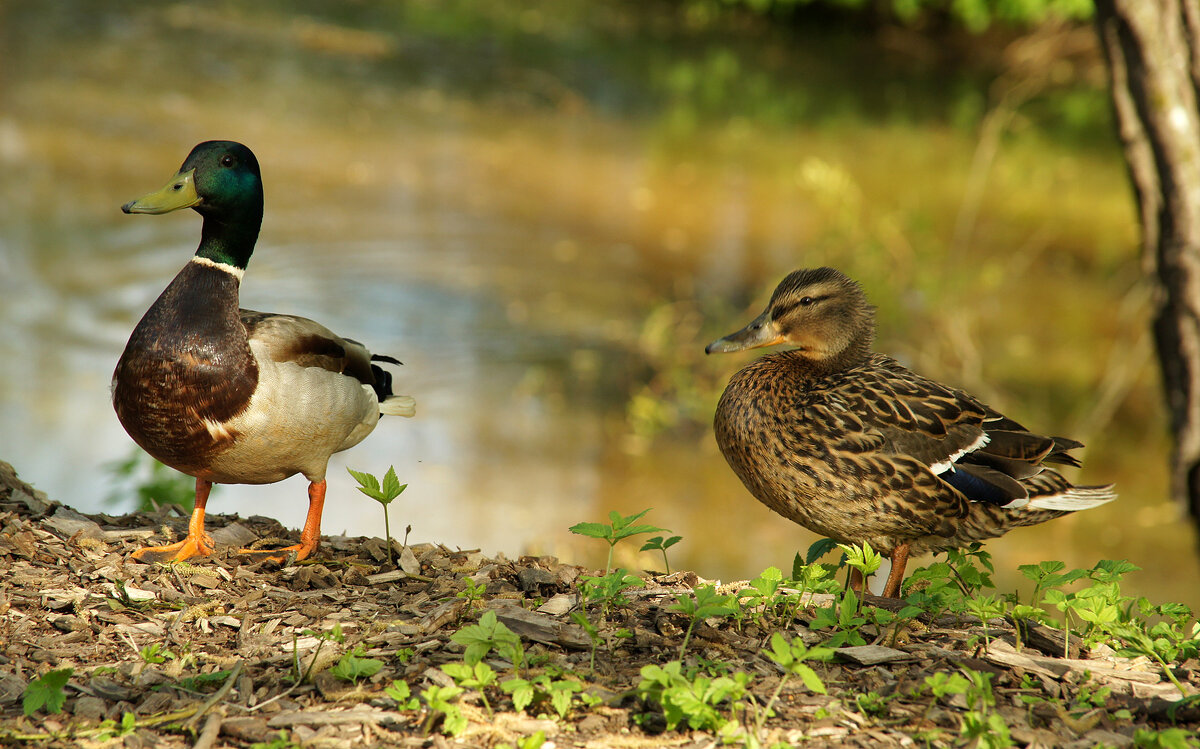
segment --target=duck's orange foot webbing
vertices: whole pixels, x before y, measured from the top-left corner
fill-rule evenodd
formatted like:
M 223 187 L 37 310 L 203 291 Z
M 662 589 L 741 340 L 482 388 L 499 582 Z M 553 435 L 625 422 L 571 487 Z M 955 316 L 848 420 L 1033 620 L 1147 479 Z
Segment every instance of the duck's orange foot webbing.
M 133 552 L 132 559 L 148 563 L 174 561 L 182 561 L 195 556 L 210 556 L 214 549 L 214 541 L 205 531 L 205 507 L 212 484 L 206 480 L 197 478 L 193 511 L 189 520 L 187 536 L 181 541 L 171 544 L 160 546 L 144 547 Z
M 899 598 L 900 591 L 904 576 L 910 548 L 909 544 L 905 543 L 896 547 L 890 557 L 892 565 L 888 578 L 883 591 L 883 597 L 892 598 Z
M 324 479 L 310 484 L 308 491 L 310 504 L 305 524 L 302 530 L 300 543 L 277 549 L 239 549 L 238 554 L 249 556 L 254 562 L 269 562 L 280 565 L 305 559 L 313 553 L 319 544 L 320 538 L 320 528 L 327 483 Z

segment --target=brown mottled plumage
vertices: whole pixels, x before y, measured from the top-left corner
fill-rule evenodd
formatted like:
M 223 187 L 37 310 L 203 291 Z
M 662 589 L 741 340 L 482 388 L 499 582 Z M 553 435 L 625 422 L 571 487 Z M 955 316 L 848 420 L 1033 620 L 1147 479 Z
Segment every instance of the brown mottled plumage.
M 138 323 L 114 371 L 113 401 L 119 420 L 136 443 L 164 464 L 196 477 L 196 497 L 187 537 L 176 544 L 139 549 L 133 557 L 153 561 L 211 554 L 213 541 L 204 531 L 205 506 L 212 483 L 272 483 L 301 472 L 309 481 L 309 510 L 299 545 L 267 551 L 241 551 L 280 562 L 292 551 L 298 560 L 307 557 L 317 546 L 326 487 L 325 474 L 330 455 L 358 444 L 372 431 L 382 414 L 413 415 L 413 398 L 392 394 L 390 374 L 372 362 L 400 363 L 390 357 L 373 355 L 363 346 L 305 318 L 238 309 L 240 281 L 254 249 L 262 219 L 263 195 L 259 166 L 251 150 L 238 143 L 213 141 L 197 145 L 167 187 L 124 206 L 125 213 L 161 213 L 191 207 L 204 217 L 201 242 L 194 258 L 184 267 Z
M 1111 486 L 1075 487 L 1047 464 L 1079 465 L 1067 452 L 1083 445 L 1073 440 L 1035 434 L 961 391 L 917 375 L 885 355 L 873 353 L 874 311 L 857 283 L 834 269 L 794 271 L 780 283 L 763 313 L 743 329 L 707 346 L 707 353 L 730 352 L 785 342 L 797 348 L 760 358 L 733 376 L 719 401 L 714 422 L 716 440 L 731 467 L 754 496 L 776 512 L 813 531 L 843 543 L 867 543 L 893 560 L 884 595 L 898 596 L 908 554 L 961 546 L 1115 499 Z

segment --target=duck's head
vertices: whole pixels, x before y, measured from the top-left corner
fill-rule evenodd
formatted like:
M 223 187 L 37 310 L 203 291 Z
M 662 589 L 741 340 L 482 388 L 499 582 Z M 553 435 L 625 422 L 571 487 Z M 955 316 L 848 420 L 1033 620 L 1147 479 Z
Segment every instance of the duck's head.
M 799 354 L 824 368 L 840 369 L 866 359 L 870 354 L 874 336 L 874 307 L 870 305 L 858 283 L 835 269 L 825 267 L 791 272 L 776 288 L 764 312 L 743 328 L 708 345 L 705 353 L 725 353 L 778 344 L 793 344 Z
M 192 208 L 205 217 L 204 239 L 197 254 L 244 268 L 260 228 L 263 212 L 263 189 L 259 165 L 252 151 L 242 144 L 231 141 L 207 141 L 194 147 L 178 171 L 163 188 L 121 206 L 126 214 L 162 214 L 184 208 Z

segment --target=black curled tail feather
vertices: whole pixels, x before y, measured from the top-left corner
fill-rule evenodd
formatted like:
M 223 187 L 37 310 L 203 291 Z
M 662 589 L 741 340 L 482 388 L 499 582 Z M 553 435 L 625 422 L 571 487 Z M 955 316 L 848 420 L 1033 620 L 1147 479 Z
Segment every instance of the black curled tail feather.
M 370 364 L 373 377 L 372 387 L 379 401 L 382 402 L 394 394 L 392 387 L 392 373 L 375 364 Z M 403 363 L 391 356 L 372 354 L 371 362 L 379 361 L 399 365 Z

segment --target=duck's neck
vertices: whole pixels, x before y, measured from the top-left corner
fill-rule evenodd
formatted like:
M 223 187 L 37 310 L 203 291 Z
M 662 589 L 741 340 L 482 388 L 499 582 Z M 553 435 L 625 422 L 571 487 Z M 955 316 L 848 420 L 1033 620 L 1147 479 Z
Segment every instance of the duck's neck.
M 830 356 L 823 358 L 814 358 L 807 353 L 800 350 L 793 351 L 797 358 L 803 360 L 807 376 L 815 379 L 828 376 L 854 368 L 868 361 L 872 355 L 873 336 L 854 338 L 845 348 Z
M 244 271 L 252 255 L 261 226 L 262 211 L 261 202 L 256 211 L 250 211 L 233 219 L 208 214 L 204 218 L 201 242 L 196 254 L 197 257 L 239 270 Z

